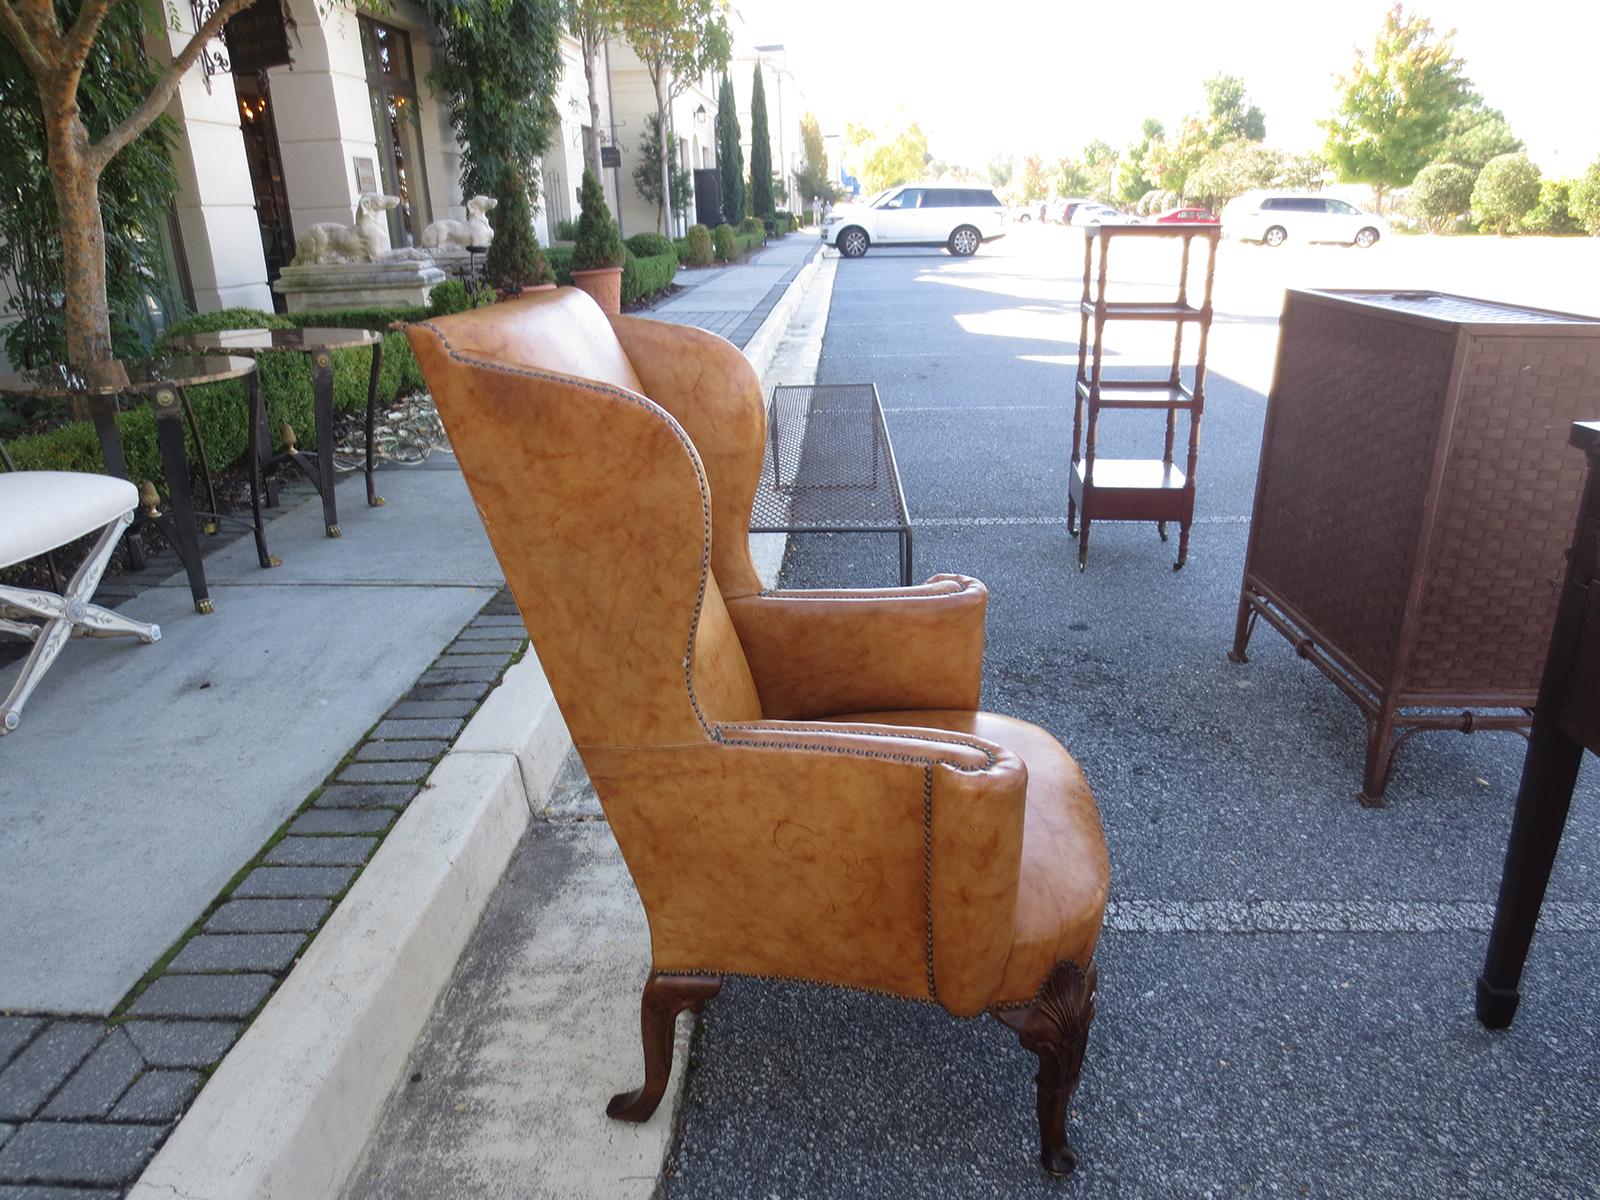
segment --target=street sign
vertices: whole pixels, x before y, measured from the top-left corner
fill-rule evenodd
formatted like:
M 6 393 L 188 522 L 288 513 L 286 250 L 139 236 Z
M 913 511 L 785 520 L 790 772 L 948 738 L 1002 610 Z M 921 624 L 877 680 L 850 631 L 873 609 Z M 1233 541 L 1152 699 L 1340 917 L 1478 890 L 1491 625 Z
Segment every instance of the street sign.
M 619 148 L 613 146 L 601 146 L 601 164 L 603 168 L 619 168 L 621 164 Z

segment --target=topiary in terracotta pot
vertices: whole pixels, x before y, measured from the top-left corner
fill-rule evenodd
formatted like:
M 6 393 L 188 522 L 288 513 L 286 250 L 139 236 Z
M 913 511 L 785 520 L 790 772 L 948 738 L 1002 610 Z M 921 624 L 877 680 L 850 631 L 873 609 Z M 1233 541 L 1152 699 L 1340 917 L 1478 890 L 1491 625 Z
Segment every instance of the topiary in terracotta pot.
M 528 191 L 520 172 L 509 168 L 504 172 L 497 196 L 495 234 L 490 244 L 485 266 L 485 277 L 503 299 L 514 297 L 526 290 L 537 290 L 554 286 L 554 275 L 534 233 Z
M 606 204 L 603 189 L 591 170 L 585 169 L 580 197 L 581 213 L 572 257 L 571 272 L 573 284 L 593 297 L 605 312 L 615 314 L 621 312 L 621 282 L 624 247 L 614 220 Z

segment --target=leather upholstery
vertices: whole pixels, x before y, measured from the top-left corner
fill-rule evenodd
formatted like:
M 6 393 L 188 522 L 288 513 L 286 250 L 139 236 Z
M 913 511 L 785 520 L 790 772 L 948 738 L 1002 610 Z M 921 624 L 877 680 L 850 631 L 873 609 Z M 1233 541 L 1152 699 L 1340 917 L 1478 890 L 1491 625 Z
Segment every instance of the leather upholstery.
M 1081 770 L 1046 731 L 978 711 L 986 590 L 976 580 L 940 575 L 917 587 L 875 591 L 761 592 L 745 532 L 763 455 L 764 413 L 758 381 L 740 352 L 704 331 L 604 314 L 581 292 L 563 289 L 411 326 L 408 333 L 531 638 L 636 883 L 649 920 L 656 971 L 751 974 L 832 983 L 938 1002 L 958 1016 L 1030 1001 L 1057 961 L 1089 962 L 1105 908 L 1109 869 L 1098 817 Z

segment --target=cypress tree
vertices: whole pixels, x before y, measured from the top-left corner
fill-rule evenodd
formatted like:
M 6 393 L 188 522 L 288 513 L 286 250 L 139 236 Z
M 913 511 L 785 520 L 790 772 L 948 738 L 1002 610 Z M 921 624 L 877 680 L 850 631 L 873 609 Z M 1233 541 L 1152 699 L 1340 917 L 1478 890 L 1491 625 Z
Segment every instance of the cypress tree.
M 572 270 L 596 269 L 624 265 L 624 247 L 606 202 L 603 190 L 593 171 L 585 168 L 580 194 L 580 216 L 572 259 Z
M 527 186 L 520 171 L 509 165 L 501 171 L 501 185 L 497 190 L 495 236 L 490 244 L 484 271 L 491 285 L 503 291 L 518 293 L 525 287 L 553 282 L 553 273 L 539 245 L 533 227 Z
M 745 205 L 744 166 L 735 96 L 730 78 L 725 73 L 719 89 L 717 127 L 717 152 L 722 194 L 722 220 L 734 225 L 742 218 Z
M 772 182 L 772 158 L 762 68 L 758 61 L 754 69 L 751 106 L 752 140 L 751 163 L 751 207 L 755 216 L 764 220 L 774 218 L 775 206 Z

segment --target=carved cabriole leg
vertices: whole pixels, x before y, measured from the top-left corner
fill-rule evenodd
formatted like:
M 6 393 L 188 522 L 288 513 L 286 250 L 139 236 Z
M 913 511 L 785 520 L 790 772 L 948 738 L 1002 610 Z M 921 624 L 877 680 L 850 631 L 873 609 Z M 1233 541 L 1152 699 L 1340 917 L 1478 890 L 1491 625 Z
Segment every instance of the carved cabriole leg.
M 636 1123 L 648 1120 L 664 1095 L 670 1075 L 673 1058 L 676 1018 L 683 1011 L 700 1012 L 706 1002 L 718 993 L 722 985 L 721 977 L 705 975 L 660 975 L 652 970 L 644 985 L 641 1009 L 642 1038 L 645 1066 L 644 1084 L 633 1092 L 615 1094 L 608 1105 L 607 1116 Z
M 1080 1076 L 1090 1023 L 1093 1019 L 1097 970 L 1092 962 L 1084 969 L 1071 962 L 1062 962 L 1048 975 L 1034 1003 L 1026 1008 L 994 1011 L 994 1016 L 1017 1034 L 1022 1046 L 1038 1055 L 1037 1108 L 1041 1142 L 1041 1162 L 1045 1170 L 1056 1177 L 1071 1173 L 1078 1163 L 1066 1137 L 1066 1120 L 1069 1103 Z

